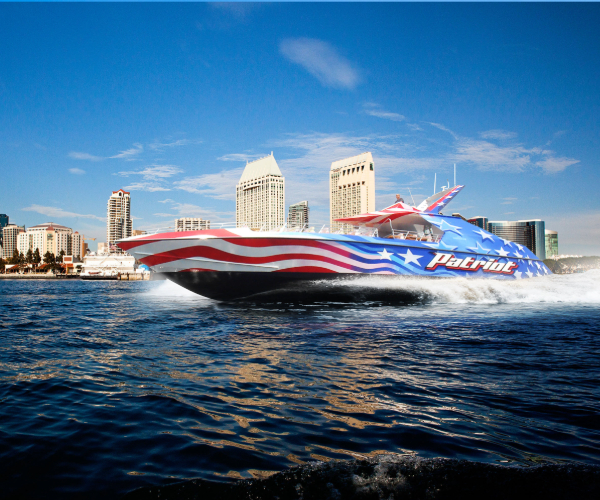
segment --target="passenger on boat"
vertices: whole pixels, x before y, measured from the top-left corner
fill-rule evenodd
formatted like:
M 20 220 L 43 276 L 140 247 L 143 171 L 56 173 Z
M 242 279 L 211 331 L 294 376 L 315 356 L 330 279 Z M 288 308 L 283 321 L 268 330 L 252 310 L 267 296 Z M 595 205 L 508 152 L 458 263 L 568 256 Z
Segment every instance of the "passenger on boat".
M 401 194 L 396 194 L 396 199 L 395 203 L 399 203 L 400 202 L 404 203 L 403 197 L 402 199 L 400 195 Z

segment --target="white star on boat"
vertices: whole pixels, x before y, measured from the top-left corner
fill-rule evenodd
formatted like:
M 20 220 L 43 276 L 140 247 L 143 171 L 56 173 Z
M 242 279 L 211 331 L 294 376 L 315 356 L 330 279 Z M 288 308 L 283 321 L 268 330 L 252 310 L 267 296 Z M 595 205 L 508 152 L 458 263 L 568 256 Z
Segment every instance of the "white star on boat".
M 515 271 L 514 276 L 515 274 L 516 279 L 522 279 L 522 272 L 520 271 Z
M 523 255 L 518 252 L 514 252 L 516 253 L 514 255 L 518 258 L 523 258 Z
M 442 231 L 450 232 L 454 232 L 460 236 L 462 236 L 461 230 L 459 226 L 455 226 L 450 224 L 445 220 L 443 218 L 442 221 L 439 227 Z
M 497 250 L 496 249 L 496 253 L 500 256 L 504 257 L 508 256 L 509 252 L 504 250 L 505 249 L 501 248 Z
M 410 250 L 411 249 L 407 249 L 407 251 L 404 255 L 399 253 L 398 255 L 404 258 L 404 263 L 407 264 L 413 263 L 418 264 L 420 267 L 421 265 L 418 260 L 419 259 L 423 257 L 423 256 L 413 254 Z
M 479 231 L 474 231 L 474 233 L 480 234 L 482 238 L 482 241 L 484 241 L 487 239 L 493 241 L 494 239 L 493 235 L 487 233 L 481 229 L 477 230 Z
M 381 258 L 386 258 L 384 259 L 392 260 L 391 258 L 393 254 L 394 253 L 390 253 L 384 248 L 385 249 L 381 252 L 376 252 L 381 255 Z
M 540 263 L 536 261 L 535 264 L 538 269 L 538 270 L 542 270 L 541 269 Z
M 512 241 L 501 238 L 499 239 L 502 240 L 504 245 L 509 246 L 510 246 L 514 243 Z
M 517 248 L 518 247 L 520 251 L 523 251 L 524 250 L 524 246 L 519 244 L 516 244 Z
M 528 278 L 532 278 L 534 275 L 534 273 L 528 270 L 525 274 L 526 274 L 530 277 Z
M 475 247 L 467 247 L 467 249 L 472 251 L 476 253 L 481 253 L 490 254 L 488 253 L 492 250 L 490 249 L 484 248 L 479 244 L 481 243 L 477 242 Z

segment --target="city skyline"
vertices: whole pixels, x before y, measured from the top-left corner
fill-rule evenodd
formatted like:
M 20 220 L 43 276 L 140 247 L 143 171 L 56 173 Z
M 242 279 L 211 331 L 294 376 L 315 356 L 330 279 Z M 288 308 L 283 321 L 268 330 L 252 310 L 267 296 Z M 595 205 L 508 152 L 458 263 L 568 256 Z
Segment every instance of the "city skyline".
M 15 224 L 31 226 L 50 219 L 102 241 L 106 232 L 106 192 L 122 189 L 133 192 L 133 228 L 150 229 L 169 226 L 176 217 L 201 217 L 215 222 L 235 220 L 235 187 L 246 163 L 274 151 L 286 182 L 286 200 L 309 200 L 312 224 L 329 222 L 329 168 L 332 162 L 371 150 L 377 167 L 376 208 L 388 207 L 397 191 L 407 200 L 410 188 L 417 204 L 432 192 L 435 172 L 440 185 L 452 177 L 453 162 L 458 164 L 458 182 L 467 186 L 450 210 L 471 217 L 481 214 L 491 220 L 542 219 L 560 234 L 561 253 L 598 254 L 600 249 L 599 206 L 595 192 L 600 144 L 598 74 L 593 63 L 598 55 L 595 31 L 600 11 L 597 5 L 472 5 L 340 4 L 46 5 L 5 4 L 0 7 L 3 45 L 0 95 L 5 111 L 0 119 L 5 185 L 22 187 L 4 192 L 1 209 Z

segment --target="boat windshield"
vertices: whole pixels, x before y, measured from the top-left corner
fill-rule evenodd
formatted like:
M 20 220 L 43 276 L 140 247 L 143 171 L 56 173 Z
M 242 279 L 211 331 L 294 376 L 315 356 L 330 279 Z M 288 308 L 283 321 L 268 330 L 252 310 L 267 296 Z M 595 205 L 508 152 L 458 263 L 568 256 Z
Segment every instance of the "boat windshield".
M 437 242 L 441 240 L 444 232 L 426 220 L 420 214 L 411 214 L 391 220 L 384 221 L 377 227 L 379 237 L 384 238 L 421 241 Z

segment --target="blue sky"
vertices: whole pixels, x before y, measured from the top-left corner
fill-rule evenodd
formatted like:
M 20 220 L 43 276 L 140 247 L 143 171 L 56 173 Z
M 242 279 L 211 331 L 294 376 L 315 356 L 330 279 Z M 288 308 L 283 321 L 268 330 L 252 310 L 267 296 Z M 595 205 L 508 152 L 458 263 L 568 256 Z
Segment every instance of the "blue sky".
M 600 151 L 600 6 L 596 4 L 0 4 L 0 158 L 2 190 L 0 212 L 9 214 L 13 223 L 31 225 L 52 220 L 104 241 L 106 202 L 111 190 L 130 189 L 135 228 L 148 229 L 170 226 L 175 216 L 200 216 L 217 222 L 235 219 L 235 187 L 246 161 L 273 152 L 286 179 L 286 205 L 308 199 L 313 222 L 328 222 L 328 172 L 332 160 L 371 150 L 376 162 L 377 209 L 392 204 L 396 191 L 409 198 L 409 187 L 417 203 L 432 192 L 434 172 L 439 182 L 452 178 L 453 162 L 458 166 L 458 182 L 467 186 L 446 211 L 499 220 L 543 218 L 547 228 L 558 230 L 561 253 L 600 254 L 600 202 L 598 198 Z

